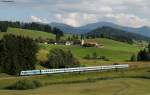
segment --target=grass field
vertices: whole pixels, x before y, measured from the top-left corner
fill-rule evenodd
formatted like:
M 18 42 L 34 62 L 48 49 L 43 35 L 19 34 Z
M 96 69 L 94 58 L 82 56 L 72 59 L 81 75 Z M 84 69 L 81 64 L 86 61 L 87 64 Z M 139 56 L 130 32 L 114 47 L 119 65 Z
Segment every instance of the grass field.
M 104 48 L 85 48 L 78 46 L 70 46 L 54 45 L 41 45 L 41 47 L 47 50 L 49 50 L 53 48 L 61 48 L 65 50 L 71 50 L 72 52 L 77 58 L 82 59 L 88 54 L 92 55 L 93 52 L 96 52 L 98 55 L 105 56 L 111 61 L 125 61 L 130 59 L 131 55 L 138 52 L 141 48 L 141 47 L 136 46 L 112 40 L 106 39 L 96 39 L 98 43 L 104 45 Z M 26 37 L 30 37 L 35 39 L 40 37 L 45 38 L 55 38 L 55 34 L 54 36 L 53 34 L 39 31 L 30 30 L 14 28 L 9 28 L 7 33 L 0 33 L 0 38 L 4 37 L 2 36 L 8 34 L 21 35 Z M 62 38 L 65 38 L 71 35 L 67 34 L 64 34 L 66 35 Z
M 150 80 L 142 79 L 133 79 L 127 78 L 125 79 L 119 79 L 103 81 L 100 81 L 92 83 L 88 83 L 80 84 L 81 83 L 75 84 L 66 84 L 54 85 L 40 88 L 32 90 L 22 91 L 16 91 L 0 90 L 0 94 L 3 95 L 149 95 L 150 93 Z
M 149 95 L 150 93 L 150 68 L 141 69 L 143 68 L 139 69 L 133 69 L 122 71 L 123 70 L 116 72 L 117 71 L 103 72 L 93 72 L 83 73 L 77 74 L 79 73 L 66 74 L 55 74 L 48 76 L 40 76 L 24 77 L 24 78 L 18 77 L 14 77 L 0 78 L 0 95 Z M 38 80 L 47 85 L 36 89 L 28 90 L 20 90 L 22 91 L 16 90 L 4 90 L 3 88 L 13 83 L 18 80 L 22 79 L 26 79 L 25 78 L 29 79 L 33 80 L 34 79 Z
M 106 39 L 96 39 L 98 43 L 105 45 L 104 46 L 104 48 L 96 48 L 92 47 L 90 48 L 86 48 L 79 46 L 72 46 L 56 45 L 42 45 L 41 43 L 41 48 L 48 50 L 51 50 L 53 48 L 60 48 L 66 50 L 70 50 L 75 56 L 75 57 L 83 59 L 81 58 L 85 57 L 88 54 L 92 55 L 95 51 L 98 55 L 105 56 L 111 61 L 123 61 L 130 60 L 130 58 L 133 54 L 138 52 L 141 48 L 142 47 L 136 47 L 138 46 L 131 45 L 124 43 L 112 40 Z
M 132 55 L 133 54 L 138 52 L 143 47 L 140 47 L 112 40 L 106 39 L 96 39 L 98 43 L 104 45 L 104 48 L 96 48 L 92 47 L 90 48 L 84 48 L 80 46 L 76 46 L 54 45 L 50 45 L 40 44 L 40 48 L 46 50 L 50 51 L 53 48 L 60 48 L 65 50 L 69 50 L 73 53 L 76 58 L 78 58 L 82 65 L 88 66 L 107 65 L 112 64 L 116 62 L 122 64 L 130 64 L 130 68 L 127 70 L 110 71 L 106 72 L 89 72 L 75 73 L 55 74 L 49 75 L 33 76 L 19 77 L 11 76 L 6 74 L 0 73 L 0 95 L 150 95 L 150 62 L 130 62 L 126 61 L 129 60 Z M 3 89 L 6 87 L 14 83 L 18 80 L 22 79 L 37 80 L 44 84 L 44 86 L 36 89 L 26 90 L 9 90 Z M 28 30 L 13 28 L 9 28 L 8 32 L 6 33 L 0 33 L 0 38 L 1 38 L 6 34 L 10 34 L 21 35 L 26 37 L 30 37 L 35 39 L 39 37 L 46 38 L 55 38 L 55 35 L 52 34 L 39 31 Z M 88 60 L 82 59 L 88 54 L 92 55 L 95 51 L 98 55 L 105 56 L 111 61 Z M 38 64 L 37 64 L 36 69 L 46 69 Z M 64 38 L 71 35 L 65 35 L 63 38 Z

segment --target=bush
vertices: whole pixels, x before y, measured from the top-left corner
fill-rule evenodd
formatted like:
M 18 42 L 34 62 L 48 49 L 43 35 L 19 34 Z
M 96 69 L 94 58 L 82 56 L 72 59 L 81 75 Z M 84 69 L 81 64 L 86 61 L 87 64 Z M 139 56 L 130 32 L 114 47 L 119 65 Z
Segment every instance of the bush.
M 80 65 L 79 61 L 75 58 L 74 57 L 70 51 L 65 51 L 61 49 L 52 49 L 49 54 L 48 59 L 48 61 L 43 64 L 42 65 L 48 68 L 52 68 L 50 69 L 55 68 L 67 68 L 76 67 L 80 66 Z
M 24 80 L 20 80 L 13 84 L 7 87 L 6 89 L 17 90 L 21 90 L 34 89 L 42 86 L 42 83 L 36 80 L 30 81 L 32 80 L 22 79 Z
M 40 63 L 45 63 L 48 59 L 48 54 L 49 52 L 43 49 L 40 49 L 36 54 L 37 61 Z
M 108 57 L 107 59 L 106 56 L 101 56 L 97 55 L 97 53 L 95 51 L 94 53 L 90 55 L 90 54 L 85 55 L 85 57 L 83 57 L 84 59 L 91 60 L 100 60 L 109 61 Z

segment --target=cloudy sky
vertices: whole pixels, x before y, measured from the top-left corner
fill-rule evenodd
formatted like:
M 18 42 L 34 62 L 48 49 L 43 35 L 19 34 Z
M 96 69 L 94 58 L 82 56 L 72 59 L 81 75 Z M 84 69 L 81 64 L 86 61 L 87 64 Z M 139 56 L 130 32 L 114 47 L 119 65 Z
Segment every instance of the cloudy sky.
M 45 23 L 58 22 L 65 23 L 69 25 L 75 26 L 79 26 L 100 21 L 114 22 L 114 23 L 126 26 L 138 27 L 146 25 L 146 26 L 150 26 L 150 0 L 11 0 L 14 2 L 3 2 L 9 0 L 0 0 L 0 20 L 22 21 L 29 22 L 33 21 L 36 22 L 41 22 Z

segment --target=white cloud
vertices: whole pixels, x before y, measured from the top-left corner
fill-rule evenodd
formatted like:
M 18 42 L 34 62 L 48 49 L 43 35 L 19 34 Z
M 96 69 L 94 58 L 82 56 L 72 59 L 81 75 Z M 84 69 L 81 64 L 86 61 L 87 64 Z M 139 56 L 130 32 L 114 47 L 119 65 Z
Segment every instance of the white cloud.
M 62 21 L 64 23 L 69 24 L 67 25 L 78 26 L 79 25 L 78 18 L 79 18 L 79 14 L 75 13 L 72 13 L 68 14 L 63 14 L 65 15 L 61 14 L 56 14 L 55 17 L 57 19 L 60 21 Z
M 147 20 L 149 19 L 141 18 L 132 14 L 128 14 L 120 13 L 118 14 L 107 14 L 106 17 L 111 18 L 116 20 L 117 22 L 118 23 L 125 26 L 139 27 L 147 25 L 150 25 L 150 22 Z
M 85 24 L 94 22 L 99 21 L 107 21 L 112 22 L 126 26 L 139 27 L 146 25 L 150 26 L 150 17 L 147 15 L 150 15 L 149 11 L 147 10 L 150 10 L 149 4 L 150 6 L 150 1 L 146 0 L 81 0 L 80 3 L 73 3 L 69 4 L 65 2 L 65 3 L 58 4 L 58 7 L 64 12 L 59 12 L 59 16 L 57 16 L 56 21 L 60 21 L 60 20 L 64 23 L 75 26 L 85 25 Z
M 56 18 L 58 22 L 62 22 L 67 24 L 70 25 L 77 27 L 86 24 L 84 23 L 92 22 L 96 22 L 97 21 L 97 17 L 99 17 L 94 14 L 80 13 L 69 13 L 67 14 L 56 14 L 55 16 L 55 20 Z
M 34 16 L 31 16 L 31 21 L 34 22 L 42 22 L 42 19 L 38 17 Z
M 0 19 L 4 18 L 8 19 L 13 18 L 11 19 L 16 18 L 16 15 L 18 20 L 21 18 L 25 20 L 26 21 L 27 19 L 22 18 L 31 16 L 29 20 L 36 22 L 48 22 L 46 23 L 55 22 L 60 22 L 75 26 L 77 26 L 84 25 L 88 23 L 92 23 L 98 21 L 108 21 L 112 22 L 126 26 L 131 26 L 138 27 L 143 25 L 147 25 L 150 26 L 150 11 L 149 13 L 150 7 L 150 0 L 13 0 L 17 2 L 11 4 L 9 3 L 4 5 L 0 4 L 0 9 L 7 10 L 5 11 L 0 11 L 1 12 Z M 17 14 L 15 15 L 12 14 Z
M 113 10 L 111 7 L 107 6 L 102 6 L 101 8 L 100 6 L 100 11 L 105 12 L 112 12 Z

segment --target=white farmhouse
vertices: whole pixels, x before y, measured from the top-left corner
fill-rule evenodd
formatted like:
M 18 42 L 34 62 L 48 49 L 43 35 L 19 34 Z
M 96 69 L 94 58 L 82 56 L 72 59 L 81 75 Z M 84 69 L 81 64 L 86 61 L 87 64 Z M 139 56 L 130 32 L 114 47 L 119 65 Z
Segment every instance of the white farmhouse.
M 64 44 L 67 46 L 73 45 L 72 44 L 72 43 L 68 41 Z

